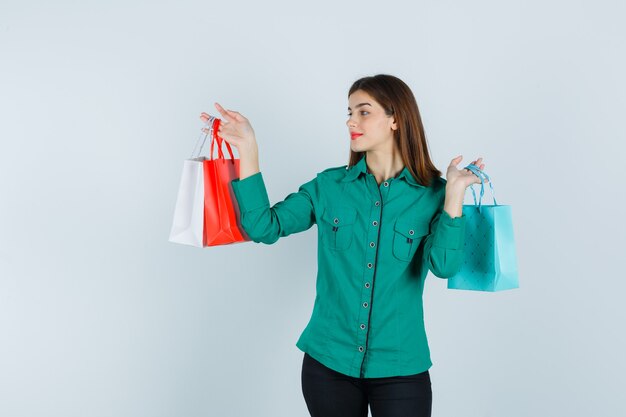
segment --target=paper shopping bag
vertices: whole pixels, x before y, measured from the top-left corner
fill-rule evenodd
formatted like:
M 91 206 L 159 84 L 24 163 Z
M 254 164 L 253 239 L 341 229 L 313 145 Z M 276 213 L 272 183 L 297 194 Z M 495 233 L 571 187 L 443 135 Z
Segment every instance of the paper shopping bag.
M 232 159 L 225 159 L 222 150 L 222 140 L 217 134 L 211 144 L 211 158 L 213 154 L 213 145 L 217 142 L 218 158 L 204 161 L 204 206 L 205 242 L 206 246 L 221 245 L 247 241 L 251 240 L 240 225 L 240 212 L 236 198 L 230 184 L 232 180 L 239 178 L 239 168 L 240 160 L 234 158 L 230 145 L 224 141 Z M 219 118 L 215 129 L 219 128 Z
M 183 171 L 174 216 L 174 220 L 170 234 L 169 241 L 200 247 L 204 247 L 249 241 L 250 239 L 240 225 L 240 214 L 238 204 L 230 185 L 230 181 L 239 177 L 239 159 L 234 158 L 230 145 L 226 143 L 231 159 L 226 159 L 221 148 L 224 141 L 216 134 L 221 120 L 211 116 L 206 124 L 211 127 L 204 137 L 198 151 L 199 156 L 207 136 L 211 136 L 211 152 L 210 159 L 198 156 L 194 157 L 195 147 L 191 157 L 184 162 Z M 213 151 L 217 143 L 218 157 L 213 160 Z
M 173 223 L 170 232 L 169 241 L 171 242 L 190 245 L 200 247 L 204 247 L 204 183 L 203 162 L 204 158 L 192 158 L 184 161 L 183 167 L 174 214 Z
M 459 272 L 448 279 L 448 289 L 457 289 L 494 292 L 503 290 L 519 288 L 519 280 L 513 227 L 511 206 L 498 204 L 493 193 L 493 186 L 488 176 L 473 164 L 466 167 L 481 178 L 481 192 L 479 202 L 476 206 L 476 196 L 472 187 L 475 205 L 463 205 L 463 213 L 466 217 L 466 231 L 464 251 L 464 262 Z M 482 198 L 484 191 L 484 180 L 485 176 L 489 181 L 494 201 L 494 205 L 482 205 Z

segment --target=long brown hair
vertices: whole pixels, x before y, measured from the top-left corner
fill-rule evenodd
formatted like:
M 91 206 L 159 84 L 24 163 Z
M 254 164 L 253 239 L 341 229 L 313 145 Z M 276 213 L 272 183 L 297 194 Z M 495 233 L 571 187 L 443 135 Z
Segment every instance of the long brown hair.
M 421 118 L 416 100 L 411 90 L 406 83 L 394 76 L 386 74 L 380 74 L 372 76 L 364 77 L 355 81 L 349 89 L 348 97 L 357 90 L 361 90 L 373 97 L 385 110 L 385 114 L 394 116 L 398 127 L 394 132 L 394 140 L 398 146 L 404 164 L 419 184 L 429 186 L 436 177 L 440 177 L 442 173 L 435 167 L 430 158 L 427 142 Z M 365 152 L 357 152 L 350 150 L 350 154 L 348 166 L 354 165 L 363 157 Z

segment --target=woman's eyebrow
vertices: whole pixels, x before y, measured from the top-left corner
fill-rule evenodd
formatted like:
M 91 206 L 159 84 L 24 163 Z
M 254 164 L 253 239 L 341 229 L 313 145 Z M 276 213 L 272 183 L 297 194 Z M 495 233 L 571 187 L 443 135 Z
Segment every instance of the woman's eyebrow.
M 361 103 L 355 106 L 355 108 L 356 108 L 366 105 L 370 105 L 371 107 L 371 104 L 369 103 Z M 348 106 L 348 110 L 351 110 L 350 106 L 349 108 Z

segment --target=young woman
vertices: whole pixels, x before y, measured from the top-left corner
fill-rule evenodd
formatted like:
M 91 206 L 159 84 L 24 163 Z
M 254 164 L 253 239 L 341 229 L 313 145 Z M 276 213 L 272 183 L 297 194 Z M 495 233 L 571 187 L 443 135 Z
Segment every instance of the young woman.
M 301 378 L 303 395 L 312 417 L 367 417 L 369 405 L 373 417 L 431 416 L 432 395 L 429 369 L 432 365 L 424 327 L 422 299 L 425 278 L 429 270 L 437 277 L 447 278 L 459 271 L 464 255 L 465 218 L 462 208 L 466 187 L 481 180 L 468 169 L 456 169 L 463 156 L 452 159 L 444 180 L 431 160 L 416 100 L 409 87 L 392 75 L 380 74 L 356 80 L 349 90 L 347 123 L 350 143 L 350 160 L 347 166 L 328 168 L 271 207 L 259 165 L 255 134 L 248 120 L 239 113 L 214 104 L 224 119 L 217 134 L 240 151 L 240 178 L 231 182 L 241 212 L 241 225 L 254 242 L 273 243 L 282 237 L 318 226 L 318 266 L 315 301 L 311 319 L 295 345 L 304 352 Z M 472 162 L 483 170 L 482 157 Z M 201 119 L 206 122 L 209 115 L 202 112 Z

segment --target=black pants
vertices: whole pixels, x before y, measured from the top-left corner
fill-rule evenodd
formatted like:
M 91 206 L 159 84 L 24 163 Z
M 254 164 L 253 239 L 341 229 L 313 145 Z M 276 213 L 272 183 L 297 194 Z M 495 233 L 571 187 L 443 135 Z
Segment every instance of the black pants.
M 303 360 L 301 379 L 303 394 L 311 417 L 368 417 L 368 403 L 373 417 L 431 417 L 432 397 L 430 375 L 428 371 L 413 375 L 378 378 L 355 378 L 332 370 L 305 353 Z

